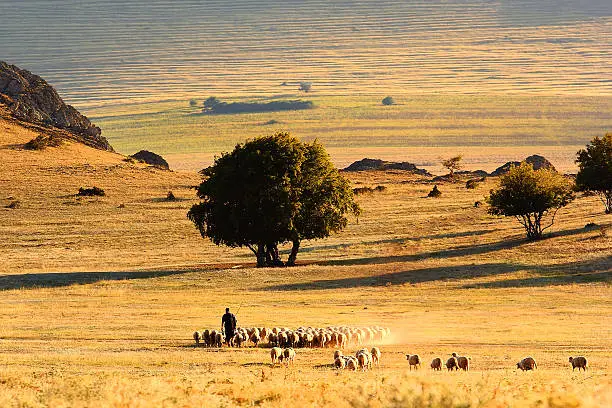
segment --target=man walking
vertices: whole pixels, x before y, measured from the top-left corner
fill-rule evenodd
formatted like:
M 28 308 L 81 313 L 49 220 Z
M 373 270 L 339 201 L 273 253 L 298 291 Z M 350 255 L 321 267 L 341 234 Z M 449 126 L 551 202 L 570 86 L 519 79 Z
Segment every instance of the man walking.
M 222 318 L 222 330 L 225 335 L 225 341 L 228 346 L 230 345 L 230 340 L 234 337 L 237 324 L 236 318 L 234 314 L 230 313 L 230 309 L 226 307 L 226 312 Z

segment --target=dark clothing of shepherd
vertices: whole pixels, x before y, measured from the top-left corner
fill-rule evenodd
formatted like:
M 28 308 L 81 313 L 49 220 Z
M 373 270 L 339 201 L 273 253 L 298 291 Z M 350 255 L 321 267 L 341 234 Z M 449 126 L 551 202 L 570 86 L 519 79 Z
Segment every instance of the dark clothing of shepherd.
M 237 324 L 236 318 L 234 314 L 228 312 L 223 315 L 222 320 L 222 324 L 225 335 L 226 342 L 229 342 L 231 338 L 235 335 L 235 332 Z

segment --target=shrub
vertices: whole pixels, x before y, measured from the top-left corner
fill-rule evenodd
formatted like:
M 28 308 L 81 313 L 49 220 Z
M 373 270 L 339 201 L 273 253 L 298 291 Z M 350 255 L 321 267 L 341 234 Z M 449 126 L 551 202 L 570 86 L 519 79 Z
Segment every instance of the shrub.
M 299 89 L 301 91 L 307 93 L 311 91 L 312 87 L 312 83 L 310 82 L 300 82 Z
M 84 187 L 79 188 L 78 196 L 105 196 L 105 194 L 104 190 L 98 187 L 94 186 L 95 187 L 87 188 L 82 188 Z
M 4 207 L 10 209 L 15 209 L 20 207 L 21 204 L 19 200 L 14 200 L 9 203 L 9 204 Z
M 437 185 L 434 185 L 433 189 L 428 193 L 428 197 L 433 198 L 437 198 L 441 196 L 442 194 L 440 190 L 438 189 Z
M 168 191 L 166 199 L 168 200 L 166 201 L 175 201 L 176 199 L 176 198 L 172 191 Z
M 382 100 L 382 104 L 386 106 L 394 105 L 395 103 L 394 99 L 390 96 L 388 96 L 383 99 Z
M 529 240 L 540 239 L 544 230 L 553 225 L 555 216 L 559 209 L 565 206 L 575 198 L 571 183 L 561 175 L 549 169 L 534 170 L 531 164 L 521 162 L 520 166 L 513 166 L 507 174 L 501 177 L 499 186 L 496 190 L 492 190 L 487 200 L 490 206 L 488 212 L 493 215 L 506 216 L 514 216 L 524 227 Z M 552 212 L 551 223 L 543 228 L 542 224 L 543 217 Z
M 602 138 L 596 137 L 582 150 L 577 153 L 577 162 L 580 168 L 576 178 L 576 186 L 579 191 L 592 192 L 596 193 L 600 198 L 604 205 L 606 214 L 612 214 L 612 133 L 608 133 Z
M 213 106 L 204 108 L 203 113 L 220 114 L 256 113 L 295 110 L 313 109 L 314 105 L 311 101 L 293 100 L 288 100 L 284 101 L 273 101 L 264 103 L 252 102 L 233 102 L 229 103 L 220 101 Z
M 478 179 L 471 179 L 467 180 L 466 185 L 466 189 L 475 189 L 479 184 L 479 183 L 484 181 L 486 179 L 484 178 L 480 178 Z
M 24 148 L 28 150 L 42 150 L 47 147 L 56 147 L 61 145 L 62 141 L 60 137 L 52 135 L 42 135 L 42 134 L 24 144 Z
M 372 188 L 368 187 L 356 187 L 358 188 L 354 188 L 353 191 L 354 195 L 358 195 L 368 193 L 373 193 L 374 190 Z
M 198 101 L 195 99 L 191 99 L 189 102 L 190 106 L 192 107 L 196 107 L 198 105 Z

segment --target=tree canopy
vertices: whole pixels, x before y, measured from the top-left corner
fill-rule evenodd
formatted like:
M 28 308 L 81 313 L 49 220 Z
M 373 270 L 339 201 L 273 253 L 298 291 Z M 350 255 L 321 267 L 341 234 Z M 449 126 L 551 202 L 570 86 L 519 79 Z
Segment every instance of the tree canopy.
M 561 175 L 554 171 L 546 169 L 534 170 L 532 165 L 524 162 L 517 166 L 512 166 L 509 172 L 500 178 L 500 186 L 495 190 L 491 190 L 488 202 L 490 204 L 489 213 L 494 215 L 513 216 L 524 226 L 529 240 L 540 239 L 544 230 L 552 226 L 554 222 L 554 218 L 558 210 L 566 205 L 574 199 L 571 183 Z M 542 220 L 549 212 L 553 215 L 548 226 L 542 227 Z
M 458 155 L 442 161 L 441 164 L 449 170 L 450 176 L 450 177 L 454 177 L 454 172 L 461 169 L 463 167 L 461 162 L 463 157 L 462 155 Z
M 608 133 L 602 138 L 596 137 L 583 149 L 578 152 L 576 161 L 579 166 L 579 171 L 576 177 L 576 185 L 579 191 L 592 191 L 598 194 L 605 206 L 605 210 L 607 214 L 612 213 L 612 133 Z
M 278 133 L 271 136 L 257 138 L 236 146 L 234 150 L 217 158 L 212 166 L 203 171 L 204 179 L 196 191 L 202 201 L 191 208 L 187 216 L 196 225 L 203 237 L 209 237 L 215 244 L 233 247 L 248 247 L 256 255 L 258 266 L 274 266 L 283 264 L 278 251 L 278 245 L 287 242 L 292 242 L 293 246 L 287 264 L 294 265 L 301 240 L 322 238 L 344 228 L 348 222 L 347 214 L 359 215 L 359 208 L 353 199 L 353 193 L 349 182 L 338 173 L 322 145 L 316 141 L 312 143 L 303 143 L 287 133 Z

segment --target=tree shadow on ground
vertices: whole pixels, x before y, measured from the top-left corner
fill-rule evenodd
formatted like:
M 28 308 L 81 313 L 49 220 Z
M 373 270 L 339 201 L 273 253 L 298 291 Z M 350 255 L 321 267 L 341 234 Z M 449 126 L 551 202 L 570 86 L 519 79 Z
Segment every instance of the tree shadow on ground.
M 490 263 L 492 264 L 470 265 L 463 265 L 443 267 L 434 267 L 398 272 L 388 273 L 380 275 L 319 280 L 308 282 L 283 284 L 262 288 L 266 291 L 290 291 L 313 290 L 321 290 L 343 288 L 376 287 L 391 285 L 399 285 L 407 283 L 412 284 L 435 281 L 441 281 L 453 279 L 468 279 L 509 273 L 531 268 L 523 265 L 500 263 Z
M 612 283 L 612 257 L 608 256 L 604 256 L 590 261 L 582 262 L 575 262 L 556 265 L 532 268 L 531 272 L 532 276 L 521 278 L 498 281 L 469 284 L 464 285 L 463 288 L 505 288 L 528 287 L 537 287 L 604 282 Z
M 18 289 L 45 288 L 52 288 L 68 286 L 77 284 L 82 285 L 95 283 L 101 281 L 113 281 L 124 280 L 147 279 L 174 275 L 190 272 L 185 270 L 179 271 L 146 271 L 124 272 L 68 272 L 48 273 L 28 274 L 10 275 L 0 276 L 0 291 Z
M 460 246 L 453 248 L 423 253 L 402 255 L 382 256 L 328 261 L 319 263 L 321 265 L 326 265 L 330 266 L 339 265 L 356 265 L 379 264 L 384 264 L 400 262 L 410 262 L 432 258 L 449 258 L 484 254 L 496 251 L 516 248 L 531 243 L 522 236 L 506 240 L 497 242 Z M 556 237 L 567 236 L 586 232 L 585 228 L 576 228 L 574 229 L 561 231 L 549 234 L 544 237 L 544 240 Z
M 454 232 L 435 234 L 426 236 L 408 237 L 385 239 L 369 241 L 346 243 L 328 245 L 306 246 L 300 249 L 300 253 L 305 253 L 324 250 L 330 250 L 348 248 L 352 246 L 365 245 L 396 244 L 403 244 L 407 242 L 417 242 L 428 239 L 444 239 L 465 237 L 483 235 L 492 232 L 491 230 L 479 230 L 475 231 Z M 286 254 L 290 253 L 290 248 L 281 251 L 281 253 Z

